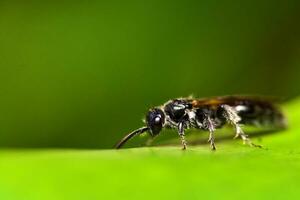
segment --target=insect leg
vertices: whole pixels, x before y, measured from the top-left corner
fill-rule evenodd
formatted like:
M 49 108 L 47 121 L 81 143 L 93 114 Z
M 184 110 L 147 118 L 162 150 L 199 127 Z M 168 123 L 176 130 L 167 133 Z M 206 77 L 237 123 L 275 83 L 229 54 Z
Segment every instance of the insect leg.
M 248 136 L 248 134 L 247 136 L 238 124 L 237 124 L 235 128 L 236 128 L 236 134 L 235 138 L 240 137 L 242 138 L 244 144 L 247 144 L 251 146 L 256 147 L 262 148 L 262 146 L 260 145 L 258 145 L 252 142 Z
M 209 130 L 211 131 L 209 131 L 210 135 L 209 133 L 209 138 L 208 142 L 210 142 L 210 145 L 212 150 L 216 150 L 215 141 L 214 131 Z
M 247 144 L 251 146 L 258 147 L 262 147 L 259 145 L 257 145 L 252 142 L 248 136 L 248 135 L 245 134 L 241 127 L 239 123 L 241 121 L 241 117 L 238 114 L 235 109 L 228 105 L 221 105 L 221 107 L 223 111 L 223 115 L 228 123 L 234 126 L 236 131 L 236 134 L 234 138 L 242 137 L 240 138 L 243 140 L 244 144 Z
M 208 129 L 209 133 L 209 137 L 208 141 L 210 144 L 212 150 L 216 150 L 215 141 L 214 130 L 215 132 L 215 125 L 213 121 L 210 117 L 211 116 L 207 116 L 204 121 L 205 122 L 203 122 L 206 128 Z
M 182 145 L 183 146 L 182 150 L 185 150 L 187 146 L 186 140 L 185 139 L 184 128 L 184 124 L 183 122 L 179 122 L 178 127 L 178 133 L 180 137 Z
M 214 119 L 214 113 L 210 110 L 206 108 L 202 108 L 204 109 L 198 109 L 196 112 L 197 117 L 196 120 L 197 127 L 204 130 L 208 130 L 209 132 L 209 137 L 208 141 L 210 144 L 212 150 L 216 150 L 215 142 L 215 138 L 214 133 L 217 126 L 217 124 L 215 120 Z

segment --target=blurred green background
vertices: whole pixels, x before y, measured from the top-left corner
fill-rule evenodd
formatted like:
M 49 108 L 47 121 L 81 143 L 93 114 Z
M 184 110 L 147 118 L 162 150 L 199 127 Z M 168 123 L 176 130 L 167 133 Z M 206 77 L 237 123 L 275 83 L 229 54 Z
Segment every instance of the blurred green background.
M 1 0 L 0 5 L 0 147 L 61 147 L 84 148 L 110 148 L 127 132 L 142 125 L 141 119 L 149 107 L 161 104 L 169 99 L 192 94 L 197 97 L 236 94 L 249 94 L 277 96 L 284 99 L 289 99 L 299 95 L 300 87 L 298 80 L 300 73 L 300 2 L 295 0 L 284 1 L 274 0 L 234 1 L 107 1 L 15 1 Z

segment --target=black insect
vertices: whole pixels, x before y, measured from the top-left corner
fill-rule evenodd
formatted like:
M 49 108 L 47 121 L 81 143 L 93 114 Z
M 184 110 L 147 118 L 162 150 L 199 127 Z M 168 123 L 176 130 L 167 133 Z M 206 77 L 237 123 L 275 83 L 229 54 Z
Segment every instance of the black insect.
M 157 136 L 163 128 L 169 128 L 176 129 L 181 140 L 181 142 L 184 150 L 187 146 L 185 138 L 185 130 L 192 128 L 210 131 L 208 142 L 209 142 L 212 150 L 216 150 L 214 133 L 216 129 L 220 128 L 227 123 L 231 125 L 235 128 L 235 138 L 240 137 L 245 143 L 251 146 L 260 147 L 262 146 L 254 144 L 242 130 L 241 125 L 255 125 L 253 126 L 269 125 L 278 128 L 282 128 L 286 127 L 286 120 L 283 114 L 275 104 L 268 100 L 262 98 L 237 96 L 226 96 L 224 97 L 219 97 L 204 99 L 182 98 L 171 100 L 163 105 L 149 110 L 146 116 L 146 126 L 138 129 L 125 136 L 116 146 L 116 148 L 120 148 L 131 138 L 142 133 L 147 132 L 153 137 Z

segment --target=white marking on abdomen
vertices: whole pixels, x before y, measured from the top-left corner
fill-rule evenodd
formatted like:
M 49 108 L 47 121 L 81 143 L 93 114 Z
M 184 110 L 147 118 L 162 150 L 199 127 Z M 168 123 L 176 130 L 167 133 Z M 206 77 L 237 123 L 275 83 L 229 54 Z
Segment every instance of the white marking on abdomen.
M 234 109 L 238 112 L 243 111 L 247 111 L 248 108 L 246 106 L 242 105 L 237 105 L 239 106 L 235 106 Z

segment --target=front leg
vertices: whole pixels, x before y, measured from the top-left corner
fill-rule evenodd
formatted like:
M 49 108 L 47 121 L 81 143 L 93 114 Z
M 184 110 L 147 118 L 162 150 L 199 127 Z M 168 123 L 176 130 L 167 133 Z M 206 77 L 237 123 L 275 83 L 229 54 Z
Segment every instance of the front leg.
M 183 122 L 179 122 L 178 127 L 178 133 L 180 137 L 183 148 L 181 149 L 184 150 L 187 148 L 187 144 L 185 138 L 184 130 L 185 126 L 184 128 L 184 124 Z

